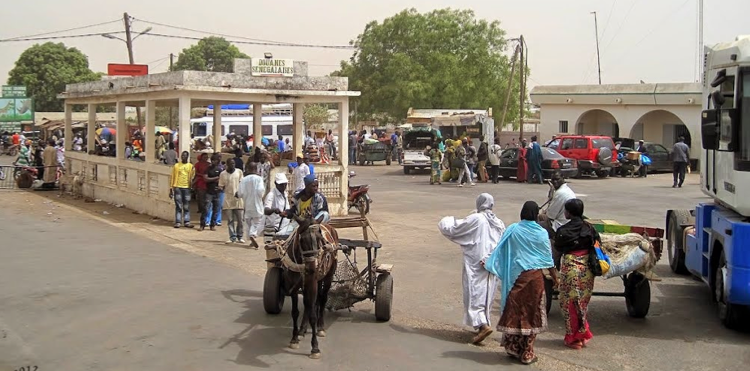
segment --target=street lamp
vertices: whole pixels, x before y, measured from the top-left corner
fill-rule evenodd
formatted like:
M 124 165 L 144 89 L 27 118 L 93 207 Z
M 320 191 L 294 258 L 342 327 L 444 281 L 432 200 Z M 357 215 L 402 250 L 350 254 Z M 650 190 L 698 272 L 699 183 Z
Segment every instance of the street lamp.
M 101 36 L 108 39 L 119 40 L 127 43 L 126 40 L 123 39 L 112 35 L 108 33 L 105 33 L 101 35 Z
M 137 34 L 133 39 L 134 40 L 140 36 L 148 33 L 153 29 L 152 27 L 148 27 L 143 31 Z

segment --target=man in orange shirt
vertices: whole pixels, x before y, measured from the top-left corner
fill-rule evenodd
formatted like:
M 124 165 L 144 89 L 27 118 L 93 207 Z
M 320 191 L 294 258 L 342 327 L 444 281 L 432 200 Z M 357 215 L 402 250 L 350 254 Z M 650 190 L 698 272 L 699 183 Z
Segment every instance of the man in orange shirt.
M 20 143 L 20 134 L 19 136 L 18 132 L 14 132 L 14 133 L 12 136 L 12 143 L 14 146 L 18 146 Z

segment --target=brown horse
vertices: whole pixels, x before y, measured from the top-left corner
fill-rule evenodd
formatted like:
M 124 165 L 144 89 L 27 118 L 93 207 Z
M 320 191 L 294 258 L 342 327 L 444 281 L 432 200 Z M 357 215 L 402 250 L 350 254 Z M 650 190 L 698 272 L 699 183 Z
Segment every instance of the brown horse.
M 334 228 L 326 225 L 319 225 L 315 224 L 305 228 L 298 228 L 294 241 L 286 253 L 288 259 L 284 259 L 283 290 L 285 294 L 291 296 L 292 308 L 293 332 L 289 347 L 298 350 L 300 338 L 306 334 L 308 320 L 312 331 L 310 359 L 319 359 L 321 354 L 318 344 L 317 337 L 325 337 L 324 311 L 333 279 L 337 264 L 336 258 L 338 243 L 338 237 Z M 304 311 L 301 326 L 298 327 L 298 294 L 301 289 L 303 295 Z

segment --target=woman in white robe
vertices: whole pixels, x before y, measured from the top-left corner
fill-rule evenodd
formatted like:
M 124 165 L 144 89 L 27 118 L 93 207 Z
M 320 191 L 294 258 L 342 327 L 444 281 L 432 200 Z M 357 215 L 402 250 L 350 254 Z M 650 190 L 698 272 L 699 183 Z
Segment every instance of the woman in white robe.
M 497 285 L 496 278 L 484 268 L 484 262 L 491 254 L 500 240 L 505 229 L 504 223 L 493 214 L 494 199 L 490 194 L 482 193 L 476 200 L 476 212 L 463 219 L 457 219 L 452 216 L 447 216 L 440 221 L 438 226 L 442 234 L 451 241 L 460 245 L 464 255 L 464 262 L 462 275 L 463 297 L 465 312 L 464 321 L 465 325 L 473 327 L 478 332 L 472 341 L 476 344 L 480 343 L 492 333 L 490 318 L 490 312 Z

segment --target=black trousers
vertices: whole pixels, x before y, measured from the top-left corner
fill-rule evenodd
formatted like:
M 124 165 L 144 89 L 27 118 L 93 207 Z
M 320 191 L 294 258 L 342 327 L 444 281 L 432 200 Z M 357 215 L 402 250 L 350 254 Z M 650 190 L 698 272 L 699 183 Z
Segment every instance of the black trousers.
M 687 162 L 673 162 L 673 185 L 679 186 L 681 187 L 684 182 L 686 173 L 687 166 Z
M 490 177 L 493 183 L 498 183 L 499 169 L 499 165 L 490 165 Z

